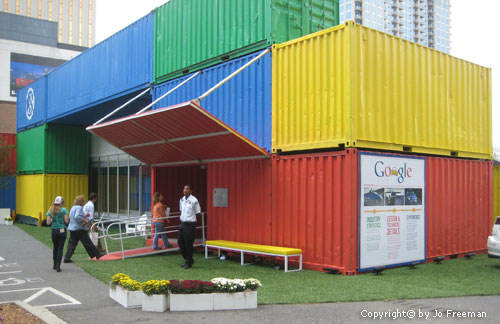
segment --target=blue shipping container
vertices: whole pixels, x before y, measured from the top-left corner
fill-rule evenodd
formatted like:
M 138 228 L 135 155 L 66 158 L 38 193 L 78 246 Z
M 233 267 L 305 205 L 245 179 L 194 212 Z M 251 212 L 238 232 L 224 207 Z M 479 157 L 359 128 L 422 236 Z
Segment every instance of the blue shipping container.
M 47 118 L 48 122 L 56 121 L 63 117 L 102 103 L 128 94 L 142 88 L 146 88 L 152 81 L 154 24 L 154 13 L 150 13 L 117 33 L 64 64 L 48 75 L 48 85 Z M 94 116 L 95 120 L 104 116 Z
M 0 208 L 10 208 L 11 211 L 16 209 L 16 177 L 15 176 L 11 177 L 0 177 Z
M 272 76 L 271 71 L 271 54 L 268 53 L 217 89 L 201 101 L 199 105 L 256 144 L 269 151 L 271 150 L 271 112 L 272 108 L 271 93 Z M 191 100 L 197 98 L 226 77 L 255 57 L 261 52 L 257 52 L 219 64 L 203 70 L 201 74 L 186 83 L 155 105 L 154 110 Z M 154 101 L 192 75 L 190 74 L 155 86 L 153 96 Z
M 47 102 L 47 77 L 45 76 L 41 78 L 18 91 L 17 100 L 17 132 L 18 132 L 44 124 L 46 122 Z

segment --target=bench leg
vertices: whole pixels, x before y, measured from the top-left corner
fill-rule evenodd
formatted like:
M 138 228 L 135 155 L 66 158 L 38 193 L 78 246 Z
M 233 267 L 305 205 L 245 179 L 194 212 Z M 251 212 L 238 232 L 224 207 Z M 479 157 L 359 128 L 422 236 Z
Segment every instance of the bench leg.
M 297 269 L 289 270 L 288 267 L 288 257 L 290 256 L 285 256 L 285 272 L 290 272 L 301 271 L 302 269 L 302 254 L 298 255 L 293 255 L 295 256 L 299 256 L 299 268 Z
M 214 256 L 209 257 L 208 254 L 208 248 L 209 247 L 205 246 L 205 259 L 212 258 L 217 258 Z M 218 255 L 220 258 L 220 249 L 218 249 Z

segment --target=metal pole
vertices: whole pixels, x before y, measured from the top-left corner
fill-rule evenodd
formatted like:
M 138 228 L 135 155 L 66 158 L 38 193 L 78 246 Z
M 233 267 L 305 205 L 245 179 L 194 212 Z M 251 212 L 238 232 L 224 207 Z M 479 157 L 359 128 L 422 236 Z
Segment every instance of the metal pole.
M 266 49 L 257 56 L 235 71 L 227 77 L 221 81 L 202 95 L 195 100 L 200 101 L 203 99 L 222 85 L 238 74 L 263 56 L 269 52 L 269 49 Z
M 206 212 L 204 213 L 202 213 L 202 234 L 203 246 L 205 246 L 205 222 L 204 217 L 205 219 Z
M 129 221 L 130 219 L 130 155 L 128 155 L 127 173 L 127 210 Z
M 110 158 L 108 155 L 107 171 L 107 205 L 107 215 L 109 218 L 110 214 L 110 207 L 109 209 L 110 201 L 109 178 L 109 170 Z
M 145 107 L 138 112 L 137 111 L 136 115 L 141 113 L 148 109 L 158 102 L 163 99 L 171 93 L 189 81 L 196 76 L 202 72 L 200 71 L 198 71 L 190 77 L 182 82 L 178 85 L 164 94 L 160 97 L 158 98 L 150 104 Z
M 94 126 L 100 123 L 104 120 L 108 118 L 126 106 L 137 99 L 143 95 L 151 89 L 151 87 L 148 88 L 135 97 L 131 99 L 121 106 L 117 108 L 113 111 L 93 124 L 93 126 Z
M 116 210 L 117 218 L 120 219 L 120 204 L 119 206 L 120 201 L 119 197 L 120 193 L 120 176 L 119 169 L 120 159 L 120 155 L 117 155 L 116 162 L 117 160 L 116 175 L 117 179 L 116 180 Z

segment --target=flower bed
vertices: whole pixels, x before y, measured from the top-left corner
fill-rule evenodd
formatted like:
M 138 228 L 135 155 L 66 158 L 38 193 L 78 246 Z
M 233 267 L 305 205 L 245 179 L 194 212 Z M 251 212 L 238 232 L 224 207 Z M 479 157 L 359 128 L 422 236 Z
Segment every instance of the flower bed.
M 127 308 L 132 308 L 141 307 L 143 299 L 142 284 L 132 279 L 123 273 L 119 273 L 112 277 L 110 284 L 109 296 L 114 300 L 123 306 Z
M 169 308 L 168 290 L 170 282 L 166 280 L 150 280 L 142 283 L 142 290 L 144 294 L 142 305 L 142 311 L 148 311 L 163 312 Z
M 111 292 L 111 286 L 115 287 L 115 292 L 119 288 L 129 289 L 129 291 L 136 291 L 142 288 L 142 310 L 164 312 L 168 307 L 172 311 L 190 311 L 244 309 L 257 308 L 257 290 L 261 285 L 260 281 L 252 278 L 248 279 L 237 279 L 215 278 L 210 281 L 190 280 L 179 281 L 177 280 L 152 280 L 142 283 L 136 281 L 131 279 L 126 275 L 121 273 L 113 276 L 110 286 L 110 296 L 114 299 Z M 122 302 L 119 303 L 127 307 Z

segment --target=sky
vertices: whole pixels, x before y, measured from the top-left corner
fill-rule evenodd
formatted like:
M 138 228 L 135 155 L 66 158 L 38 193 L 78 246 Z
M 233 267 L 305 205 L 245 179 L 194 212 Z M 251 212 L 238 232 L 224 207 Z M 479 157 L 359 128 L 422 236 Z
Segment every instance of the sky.
M 500 0 L 451 0 L 451 55 L 492 69 L 493 123 L 493 143 L 495 152 L 500 152 L 500 73 L 500 53 L 500 43 L 497 38 L 500 31 L 500 20 L 498 16 L 500 9 Z M 147 14 L 157 7 L 167 2 L 167 0 L 97 0 L 96 5 L 96 43 L 101 41 Z

